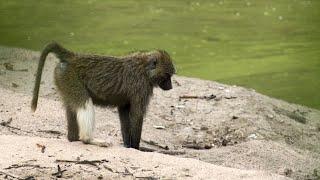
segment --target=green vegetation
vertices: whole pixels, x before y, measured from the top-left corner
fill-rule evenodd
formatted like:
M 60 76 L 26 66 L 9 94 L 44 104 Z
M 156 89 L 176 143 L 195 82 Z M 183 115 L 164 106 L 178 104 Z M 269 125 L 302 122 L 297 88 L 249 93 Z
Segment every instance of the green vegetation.
M 0 1 L 0 45 L 21 47 L 39 50 L 50 40 L 55 40 L 76 51 L 104 54 L 112 54 L 116 55 L 139 49 L 163 48 L 169 51 L 173 57 L 178 67 L 178 73 L 182 75 L 191 76 L 254 88 L 259 92 L 289 101 L 320 109 L 320 0 L 271 0 L 267 1 L 247 0 L 217 0 L 197 1 L 183 0 L 149 1 L 145 0 L 133 1 L 108 1 L 98 0 L 78 1 L 57 0 L 27 1 L 12 0 L 8 1 Z

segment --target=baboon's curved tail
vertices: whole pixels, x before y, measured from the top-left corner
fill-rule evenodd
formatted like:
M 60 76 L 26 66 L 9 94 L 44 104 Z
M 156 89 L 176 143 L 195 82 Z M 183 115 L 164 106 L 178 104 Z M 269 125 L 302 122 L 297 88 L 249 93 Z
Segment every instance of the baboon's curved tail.
M 64 48 L 56 42 L 52 42 L 48 44 L 47 44 L 41 54 L 38 66 L 35 83 L 33 94 L 33 100 L 32 98 L 31 108 L 33 112 L 35 111 L 37 107 L 38 97 L 40 85 L 41 78 L 42 72 L 45 62 L 47 56 L 50 52 L 55 53 L 60 60 L 60 61 L 67 60 L 67 58 L 71 56 L 72 54 L 71 52 Z

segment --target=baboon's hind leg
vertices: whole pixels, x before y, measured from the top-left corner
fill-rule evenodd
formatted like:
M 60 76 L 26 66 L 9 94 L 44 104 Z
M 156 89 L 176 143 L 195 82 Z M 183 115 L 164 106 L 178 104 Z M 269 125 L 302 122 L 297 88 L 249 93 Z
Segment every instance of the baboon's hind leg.
M 78 141 L 79 139 L 79 129 L 77 121 L 77 117 L 76 112 L 72 111 L 73 110 L 69 107 L 66 107 L 66 111 L 67 125 L 67 137 L 69 141 Z
M 80 134 L 81 128 L 79 125 L 78 118 L 78 109 L 84 106 L 86 101 L 89 97 L 86 90 L 81 82 L 78 80 L 77 75 L 72 69 L 68 63 L 58 63 L 55 69 L 55 84 L 56 84 L 65 106 L 66 111 L 67 127 L 67 137 L 69 141 L 76 141 L 80 139 L 79 132 Z
M 66 107 L 67 118 L 68 122 L 68 137 L 69 141 L 73 141 L 80 140 L 86 144 L 92 144 L 102 146 L 110 146 L 110 143 L 94 139 L 93 140 L 93 135 L 95 120 L 94 106 L 92 100 L 82 82 L 78 79 L 78 75 L 76 73 L 69 64 L 63 63 L 57 65 L 55 72 L 55 81 L 63 100 Z
M 79 137 L 81 141 L 87 144 L 89 144 L 92 139 L 93 132 L 94 128 L 95 120 L 95 116 L 93 104 L 91 98 L 88 98 L 84 103 L 82 106 L 78 107 L 76 111 L 77 113 L 77 121 L 79 128 Z
M 112 145 L 112 143 L 110 142 L 104 141 L 99 139 L 93 138 L 93 132 L 94 128 L 95 120 L 94 106 L 91 98 L 87 98 L 89 99 L 85 102 L 84 106 L 79 107 L 77 110 L 77 120 L 79 128 L 79 138 L 82 142 L 86 144 L 90 144 L 104 147 L 108 147 Z

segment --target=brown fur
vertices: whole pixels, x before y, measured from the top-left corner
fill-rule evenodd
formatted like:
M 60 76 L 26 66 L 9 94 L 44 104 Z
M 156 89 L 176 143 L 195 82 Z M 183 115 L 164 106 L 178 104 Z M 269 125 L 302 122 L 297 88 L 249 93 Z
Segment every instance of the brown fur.
M 44 49 L 41 55 L 37 72 L 31 109 L 36 110 L 42 71 L 47 54 L 53 52 L 60 59 L 60 63 L 55 67 L 55 82 L 65 105 L 68 123 L 68 139 L 71 141 L 79 140 L 79 130 L 77 125 L 76 114 L 78 109 L 84 106 L 85 102 L 91 97 L 93 104 L 103 106 L 117 106 L 118 108 L 122 134 L 125 147 L 139 148 L 139 144 L 141 135 L 143 120 L 154 87 L 160 86 L 163 90 L 168 90 L 172 88 L 171 81 L 171 77 L 175 72 L 171 59 L 168 53 L 162 50 L 158 50 L 149 52 L 137 52 L 121 57 L 90 55 L 86 55 L 74 53 L 54 42 L 47 45 Z

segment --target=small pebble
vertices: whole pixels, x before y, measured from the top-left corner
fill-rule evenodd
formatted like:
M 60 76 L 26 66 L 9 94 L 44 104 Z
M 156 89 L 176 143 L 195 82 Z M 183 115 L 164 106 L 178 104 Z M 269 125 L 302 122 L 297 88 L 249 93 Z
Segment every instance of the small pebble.
M 165 129 L 165 127 L 160 125 L 154 125 L 153 127 L 156 129 Z
M 247 137 L 251 139 L 256 139 L 257 137 L 257 135 L 255 134 L 251 134 Z

